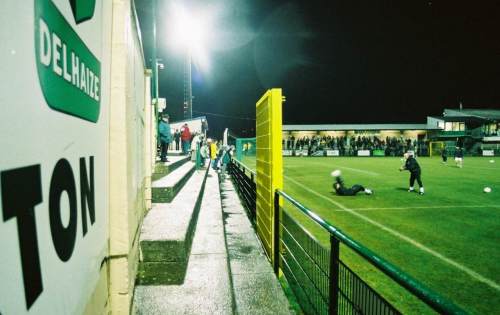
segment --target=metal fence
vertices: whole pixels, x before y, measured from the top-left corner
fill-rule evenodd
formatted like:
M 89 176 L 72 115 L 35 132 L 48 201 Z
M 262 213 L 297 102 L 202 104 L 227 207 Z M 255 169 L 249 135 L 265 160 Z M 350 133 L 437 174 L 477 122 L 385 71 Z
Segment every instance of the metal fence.
M 242 163 L 238 161 L 233 159 L 231 163 L 230 162 L 228 166 L 228 170 L 232 178 L 236 184 L 236 186 L 238 193 L 244 204 L 253 223 L 256 219 L 256 181 L 255 183 L 256 173 L 247 167 Z
M 462 309 L 428 288 L 347 235 L 342 232 L 282 191 L 276 189 L 274 202 L 275 212 L 274 222 L 275 226 L 275 241 L 281 245 L 274 248 L 274 268 L 275 272 L 282 270 L 305 312 L 309 314 L 401 314 L 398 310 L 364 281 L 340 259 L 340 242 L 389 277 L 396 283 L 407 290 L 434 310 L 442 314 L 467 314 Z M 324 229 L 330 236 L 330 248 L 324 248 L 316 238 L 296 220 L 293 219 L 285 208 L 280 206 L 280 196 L 301 213 Z
M 273 243 L 280 246 L 274 246 L 273 259 L 274 269 L 277 274 L 282 271 L 297 300 L 305 314 L 401 314 L 398 310 L 380 294 L 363 280 L 344 262 L 340 258 L 340 244 L 354 252 L 426 304 L 435 311 L 442 314 L 466 314 L 466 312 L 428 288 L 330 224 L 326 221 L 282 191 L 276 189 L 274 201 L 274 224 Z M 256 175 L 253 171 L 240 162 L 233 159 L 229 169 L 240 196 L 252 219 L 255 220 Z M 291 215 L 292 211 L 303 215 L 306 219 L 319 225 L 329 236 L 329 247 L 324 247 L 318 239 L 296 219 L 296 215 Z M 280 205 L 280 197 L 293 207 L 287 209 Z
M 275 210 L 275 223 L 281 232 L 281 235 L 275 233 L 276 240 L 280 245 L 280 250 L 274 253 L 276 258 L 274 268 L 277 273 L 281 269 L 301 306 L 305 313 L 311 314 L 400 314 L 400 312 L 359 277 L 345 264 L 339 259 L 340 249 L 340 241 L 331 234 L 330 239 L 330 248 L 324 248 L 316 238 L 312 235 L 293 218 L 277 203 Z M 279 200 L 279 195 L 288 196 L 282 192 L 278 192 L 275 200 Z

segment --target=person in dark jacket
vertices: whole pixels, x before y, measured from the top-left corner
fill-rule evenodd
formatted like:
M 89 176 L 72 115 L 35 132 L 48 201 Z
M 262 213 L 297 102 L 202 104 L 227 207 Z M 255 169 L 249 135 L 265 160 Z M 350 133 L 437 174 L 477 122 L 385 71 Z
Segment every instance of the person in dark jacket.
M 414 157 L 413 155 L 414 154 L 409 152 L 404 154 L 404 156 L 406 160 L 405 165 L 401 166 L 400 171 L 408 170 L 410 173 L 410 186 L 408 192 L 413 192 L 414 190 L 414 183 L 416 179 L 419 186 L 419 194 L 422 195 L 424 194 L 424 187 L 421 178 L 421 169 L 418 163 Z
M 370 189 L 363 187 L 362 185 L 356 184 L 349 188 L 345 187 L 344 181 L 341 176 L 341 172 L 340 170 L 336 170 L 331 173 L 331 174 L 335 179 L 335 181 L 333 185 L 333 188 L 338 196 L 353 196 L 360 192 L 364 192 L 365 194 L 370 195 L 373 193 Z
M 179 130 L 177 128 L 174 134 L 175 146 L 175 150 L 180 150 L 180 140 L 181 134 Z
M 447 162 L 447 152 L 446 147 L 444 147 L 441 152 L 442 162 L 444 164 L 448 163 Z
M 160 139 L 161 149 L 161 153 L 160 157 L 162 162 L 168 162 L 167 155 L 168 151 L 168 147 L 171 141 L 171 130 L 170 126 L 168 122 L 168 115 L 162 115 L 158 126 Z

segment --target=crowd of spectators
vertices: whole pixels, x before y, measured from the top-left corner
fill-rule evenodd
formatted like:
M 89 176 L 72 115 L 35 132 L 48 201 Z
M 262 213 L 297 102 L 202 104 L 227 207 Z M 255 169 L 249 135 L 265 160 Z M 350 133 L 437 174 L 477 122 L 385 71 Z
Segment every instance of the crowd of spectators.
M 311 155 L 316 151 L 325 150 L 338 150 L 340 155 L 356 155 L 358 150 L 383 150 L 386 156 L 399 156 L 409 150 L 417 150 L 425 146 L 426 144 L 415 139 L 391 137 L 381 138 L 374 136 L 353 136 L 349 137 L 343 136 L 338 137 L 316 135 L 311 137 L 305 136 L 301 138 L 295 138 L 293 135 L 283 140 L 283 148 L 287 150 L 308 150 L 308 154 Z

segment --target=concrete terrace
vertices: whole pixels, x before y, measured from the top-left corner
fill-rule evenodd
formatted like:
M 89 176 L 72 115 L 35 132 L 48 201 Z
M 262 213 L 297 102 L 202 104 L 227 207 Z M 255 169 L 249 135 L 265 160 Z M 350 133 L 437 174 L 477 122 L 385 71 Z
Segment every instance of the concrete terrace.
M 167 163 L 157 162 L 152 186 L 153 192 L 153 207 L 145 216 L 140 235 L 140 260 L 133 301 L 133 313 L 138 314 L 294 314 L 280 284 L 276 277 L 242 205 L 230 179 L 220 181 L 217 173 L 212 169 L 195 170 L 194 164 L 186 159 L 176 156 L 170 156 Z

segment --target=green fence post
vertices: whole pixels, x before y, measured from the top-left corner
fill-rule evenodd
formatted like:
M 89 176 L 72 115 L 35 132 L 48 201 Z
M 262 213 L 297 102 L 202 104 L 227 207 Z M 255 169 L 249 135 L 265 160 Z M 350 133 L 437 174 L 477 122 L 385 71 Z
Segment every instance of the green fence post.
M 201 167 L 201 160 L 200 147 L 200 143 L 198 142 L 196 146 L 196 170 L 199 170 Z
M 273 266 L 275 274 L 278 275 L 279 273 L 279 259 L 280 251 L 279 252 L 280 245 L 279 247 L 280 241 L 279 232 L 280 218 L 280 214 L 279 199 L 280 197 L 277 191 L 275 191 L 274 196 L 274 225 L 273 234 L 274 239 L 273 258 L 274 256 L 273 262 Z
M 329 315 L 334 315 L 338 314 L 338 308 L 339 286 L 339 245 L 340 241 L 336 239 L 333 235 L 330 235 L 330 266 L 329 289 Z

